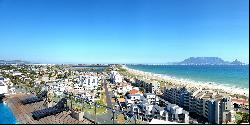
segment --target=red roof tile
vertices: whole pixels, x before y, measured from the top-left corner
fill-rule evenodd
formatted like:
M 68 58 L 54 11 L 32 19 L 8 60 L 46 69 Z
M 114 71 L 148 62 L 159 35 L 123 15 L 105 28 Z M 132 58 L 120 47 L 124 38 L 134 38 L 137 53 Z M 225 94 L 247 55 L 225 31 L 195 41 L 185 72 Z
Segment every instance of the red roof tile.
M 133 89 L 128 93 L 132 94 L 136 94 L 140 92 L 139 91 L 135 89 Z

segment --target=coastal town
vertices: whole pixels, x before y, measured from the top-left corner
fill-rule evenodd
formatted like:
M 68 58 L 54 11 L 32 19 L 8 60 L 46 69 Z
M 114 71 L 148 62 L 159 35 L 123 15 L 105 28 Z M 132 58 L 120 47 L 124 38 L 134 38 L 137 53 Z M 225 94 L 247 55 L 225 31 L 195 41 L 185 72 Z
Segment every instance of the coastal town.
M 229 91 L 223 91 L 217 88 L 198 86 L 192 86 L 189 84 L 180 84 L 179 81 L 160 77 L 156 74 L 150 74 L 140 71 L 130 69 L 124 65 L 116 64 L 74 65 L 34 64 L 23 64 L 19 65 L 0 65 L 0 90 L 1 100 L 9 106 L 16 118 L 18 124 L 34 124 L 38 123 L 45 124 L 49 123 L 70 124 L 196 124 L 200 123 L 205 124 L 228 124 L 249 123 L 249 93 L 245 92 L 233 93 Z

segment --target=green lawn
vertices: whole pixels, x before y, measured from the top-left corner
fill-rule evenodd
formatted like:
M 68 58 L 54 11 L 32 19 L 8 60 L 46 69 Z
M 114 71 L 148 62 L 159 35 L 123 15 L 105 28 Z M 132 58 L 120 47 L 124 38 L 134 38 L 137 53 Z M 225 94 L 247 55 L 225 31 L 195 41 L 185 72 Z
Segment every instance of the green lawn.
M 95 108 L 94 104 L 88 105 L 90 104 L 77 102 L 76 101 L 72 101 L 72 106 L 74 109 L 76 108 L 81 109 L 85 112 L 88 112 L 94 114 L 95 112 Z M 102 105 L 106 105 L 106 98 L 105 93 L 102 92 L 100 96 L 100 100 L 97 100 L 96 102 Z M 105 112 L 106 110 L 106 108 L 104 107 L 97 107 L 96 110 L 96 114 L 101 114 Z M 69 103 L 71 103 L 69 100 L 68 106 L 71 106 L 71 104 Z
M 249 114 L 247 113 L 240 112 L 236 112 L 235 117 L 237 123 L 248 123 L 249 121 Z

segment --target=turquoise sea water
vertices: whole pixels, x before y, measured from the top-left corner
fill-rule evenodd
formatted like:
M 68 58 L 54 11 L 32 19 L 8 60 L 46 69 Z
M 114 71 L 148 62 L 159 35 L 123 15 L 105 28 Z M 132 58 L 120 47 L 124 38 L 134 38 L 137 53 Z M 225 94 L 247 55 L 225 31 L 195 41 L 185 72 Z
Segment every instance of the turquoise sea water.
M 185 65 L 125 65 L 129 68 L 143 71 L 166 75 L 171 76 L 178 78 L 182 78 L 187 79 L 204 82 L 213 82 L 217 84 L 223 84 L 231 86 L 236 86 L 242 88 L 249 88 L 249 66 L 247 65 L 242 66 L 232 65 L 202 65 L 195 65 L 191 66 Z
M 10 108 L 9 109 L 8 105 L 0 100 L 0 124 L 16 124 L 16 119 Z

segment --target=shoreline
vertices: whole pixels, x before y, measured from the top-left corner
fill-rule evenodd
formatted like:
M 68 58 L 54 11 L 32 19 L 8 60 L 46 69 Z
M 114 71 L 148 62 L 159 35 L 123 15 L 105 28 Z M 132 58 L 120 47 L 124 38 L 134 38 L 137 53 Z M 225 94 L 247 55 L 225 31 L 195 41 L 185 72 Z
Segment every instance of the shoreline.
M 191 88 L 195 87 L 207 89 L 216 90 L 222 90 L 222 91 L 232 95 L 237 94 L 245 96 L 248 98 L 249 98 L 249 88 L 240 88 L 235 86 L 231 86 L 231 87 L 221 84 L 217 84 L 212 82 L 207 82 L 195 81 L 190 79 L 178 78 L 170 76 L 163 74 L 158 74 L 150 72 L 147 72 L 139 70 L 128 68 L 127 66 L 123 65 L 122 64 L 122 68 L 126 69 L 128 72 L 133 74 L 140 75 L 146 78 L 155 79 L 172 83 L 173 85 L 180 86 L 186 86 L 187 88 Z

